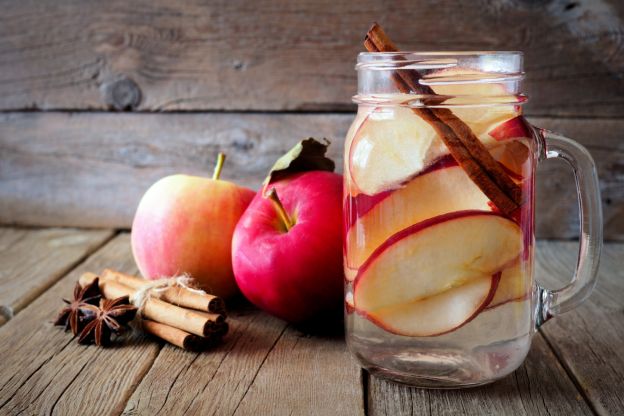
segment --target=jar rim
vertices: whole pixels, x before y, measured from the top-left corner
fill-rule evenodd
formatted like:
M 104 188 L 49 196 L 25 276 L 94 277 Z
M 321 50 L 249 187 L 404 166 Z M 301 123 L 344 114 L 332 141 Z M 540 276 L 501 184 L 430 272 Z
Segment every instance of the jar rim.
M 527 101 L 527 97 L 519 91 L 520 83 L 524 77 L 523 66 L 524 54 L 520 51 L 398 51 L 396 52 L 362 52 L 358 54 L 356 69 L 358 73 L 358 93 L 352 100 L 359 104 L 397 105 L 397 100 L 401 100 L 399 105 L 407 105 L 412 107 L 501 105 L 505 104 L 522 105 Z M 418 82 L 423 87 L 422 91 L 397 94 L 397 89 L 392 77 L 398 71 L 416 71 Z M 490 88 L 486 85 L 500 85 L 502 88 Z
M 428 51 L 407 51 L 385 52 L 359 52 L 358 56 L 399 56 L 403 55 L 424 56 L 434 56 L 457 55 L 461 56 L 472 55 L 511 55 L 524 55 L 523 51 L 515 50 L 455 50 L 445 51 L 439 50 L 435 51 L 432 50 Z
M 521 72 L 524 55 L 522 51 L 473 51 L 408 51 L 386 52 L 360 52 L 357 57 L 356 70 L 379 70 L 408 69 L 427 70 L 461 66 L 465 64 L 483 66 L 502 68 L 509 72 Z

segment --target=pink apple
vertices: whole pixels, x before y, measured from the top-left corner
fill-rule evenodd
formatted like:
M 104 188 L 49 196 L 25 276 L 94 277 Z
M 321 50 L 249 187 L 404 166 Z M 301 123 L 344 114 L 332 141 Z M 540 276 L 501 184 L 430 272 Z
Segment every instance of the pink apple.
M 323 314 L 341 311 L 343 291 L 342 235 L 342 175 L 323 171 L 311 171 L 294 175 L 270 185 L 269 189 L 274 188 L 283 207 L 282 216 L 274 202 L 258 193 L 241 218 L 234 233 L 232 244 L 234 274 L 241 291 L 252 303 L 274 315 L 292 322 L 306 321 Z
M 252 190 L 218 179 L 220 168 L 218 164 L 214 178 L 191 176 L 178 174 L 162 178 L 151 186 L 140 201 L 133 223 L 131 241 L 135 260 L 143 276 L 149 279 L 173 276 L 188 272 L 207 292 L 224 297 L 229 297 L 237 293 L 237 288 L 233 273 L 231 259 L 231 240 L 236 224 L 255 194 Z

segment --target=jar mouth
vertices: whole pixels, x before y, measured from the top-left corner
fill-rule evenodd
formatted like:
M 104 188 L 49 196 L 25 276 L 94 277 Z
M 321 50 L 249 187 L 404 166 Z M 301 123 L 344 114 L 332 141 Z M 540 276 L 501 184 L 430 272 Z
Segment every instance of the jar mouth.
M 519 51 L 403 51 L 399 52 L 363 52 L 359 54 L 355 68 L 358 72 L 358 94 L 353 97 L 353 101 L 359 104 L 398 105 L 405 105 L 413 107 L 424 107 L 476 106 L 510 104 L 516 105 L 525 103 L 529 98 L 519 92 L 519 86 L 525 75 L 522 69 L 523 53 Z M 418 83 L 429 93 L 399 93 L 391 80 L 393 75 L 405 71 L 418 71 Z
M 492 65 L 503 66 L 510 69 L 514 67 L 521 71 L 523 56 L 523 52 L 519 51 L 401 51 L 397 52 L 359 52 L 357 59 L 356 70 L 367 68 L 380 70 L 394 68 L 398 66 L 404 67 L 408 65 L 412 67 L 411 69 L 420 69 L 424 70 L 433 69 L 441 69 L 460 65 L 467 62 L 478 62 L 482 65 Z

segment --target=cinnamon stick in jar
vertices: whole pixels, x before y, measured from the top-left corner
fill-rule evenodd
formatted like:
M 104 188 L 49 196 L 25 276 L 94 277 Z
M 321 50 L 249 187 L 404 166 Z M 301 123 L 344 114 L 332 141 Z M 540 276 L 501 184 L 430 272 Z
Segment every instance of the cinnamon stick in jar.
M 157 298 L 150 298 L 146 300 L 142 310 L 142 317 L 174 327 L 199 336 L 208 336 L 214 332 L 215 325 L 225 323 L 225 317 L 219 314 L 198 312 L 173 305 Z M 99 283 L 100 289 L 105 297 L 112 299 L 123 296 L 133 297 L 137 290 L 114 281 L 110 280 L 101 279 Z M 84 273 L 79 280 L 80 286 L 84 286 L 90 283 L 98 276 L 92 273 Z
M 477 138 L 468 125 L 459 119 L 449 108 L 423 107 L 421 108 L 411 108 L 413 112 L 431 125 L 448 148 L 450 153 L 471 179 L 494 204 L 506 215 L 511 215 L 524 203 L 521 189 L 509 176 L 492 156 L 482 142 Z M 435 92 L 428 86 L 420 83 L 421 75 L 416 69 L 399 69 L 392 74 L 392 78 L 398 90 L 402 93 L 409 94 L 414 92 L 435 97 Z M 378 24 L 374 23 L 367 33 L 364 42 L 365 48 L 370 52 L 398 52 L 398 49 Z
M 154 295 L 157 297 L 172 304 L 202 311 L 221 314 L 225 314 L 225 303 L 220 297 L 209 294 L 201 294 L 182 287 L 172 287 Z M 148 282 L 145 279 L 110 269 L 105 269 L 100 276 L 102 280 L 112 280 L 137 290 Z

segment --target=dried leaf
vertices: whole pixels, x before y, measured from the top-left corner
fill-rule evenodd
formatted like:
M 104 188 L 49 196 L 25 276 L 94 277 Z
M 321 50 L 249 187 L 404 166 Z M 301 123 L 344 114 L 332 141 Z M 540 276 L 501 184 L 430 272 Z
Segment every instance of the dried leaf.
M 263 193 L 266 192 L 268 185 L 295 173 L 318 170 L 334 172 L 335 167 L 335 163 L 325 155 L 330 142 L 326 138 L 321 142 L 313 138 L 308 138 L 302 140 L 275 162 L 263 184 Z

